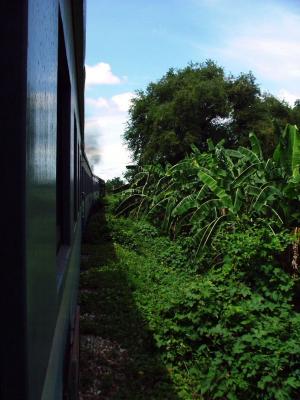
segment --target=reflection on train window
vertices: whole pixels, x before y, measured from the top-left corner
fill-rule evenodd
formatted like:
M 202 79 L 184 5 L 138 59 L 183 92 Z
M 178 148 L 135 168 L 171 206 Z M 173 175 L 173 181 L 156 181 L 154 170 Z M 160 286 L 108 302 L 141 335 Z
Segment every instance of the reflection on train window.
M 70 244 L 70 211 L 70 179 L 70 116 L 71 94 L 71 87 L 67 61 L 65 44 L 61 17 L 59 17 L 58 69 L 57 98 L 57 160 L 56 164 L 57 168 L 56 181 L 56 212 L 57 252 L 62 244 Z
M 74 222 L 77 221 L 78 211 L 78 174 L 79 162 L 78 157 L 79 151 L 78 146 L 77 127 L 76 118 L 74 115 L 74 192 L 73 196 L 74 200 Z

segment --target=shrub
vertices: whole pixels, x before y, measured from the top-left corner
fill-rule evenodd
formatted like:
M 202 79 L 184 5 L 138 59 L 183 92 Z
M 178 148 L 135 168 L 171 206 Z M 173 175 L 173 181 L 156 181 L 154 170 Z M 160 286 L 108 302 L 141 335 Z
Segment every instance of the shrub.
M 283 232 L 276 237 L 263 227 L 253 227 L 246 230 L 219 237 L 219 246 L 224 256 L 221 264 L 212 268 L 206 273 L 186 282 L 180 296 L 168 299 L 152 321 L 152 325 L 158 345 L 164 353 L 165 361 L 181 369 L 188 368 L 190 378 L 196 392 L 202 394 L 204 399 L 218 398 L 223 399 L 290 399 L 299 394 L 300 383 L 300 315 L 293 310 L 292 300 L 295 281 L 276 263 L 275 253 L 283 250 L 290 241 L 290 236 Z
M 198 398 L 205 400 L 217 399 L 284 400 L 300 398 L 300 314 L 295 311 L 293 300 L 298 279 L 289 275 L 282 267 L 279 256 L 294 241 L 292 235 L 284 229 L 275 233 L 269 228 L 273 221 L 243 216 L 232 223 L 222 225 L 209 246 L 202 250 L 198 258 L 190 257 L 193 244 L 188 236 L 178 236 L 176 240 L 160 235 L 159 230 L 143 220 L 111 217 L 110 221 L 113 237 L 119 243 L 118 252 L 123 267 L 131 283 L 135 301 L 155 338 L 156 344 L 182 399 Z

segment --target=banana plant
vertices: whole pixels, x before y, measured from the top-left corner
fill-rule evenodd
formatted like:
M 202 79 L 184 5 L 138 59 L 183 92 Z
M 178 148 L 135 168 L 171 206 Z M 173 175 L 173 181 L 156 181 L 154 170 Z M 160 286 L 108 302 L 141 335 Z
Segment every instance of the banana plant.
M 283 172 L 288 179 L 292 179 L 299 182 L 299 178 L 300 174 L 299 172 L 300 162 L 300 136 L 299 131 L 296 125 L 290 125 L 288 124 L 285 128 L 280 137 L 279 142 L 275 150 L 273 155 L 273 159 L 278 165 L 282 167 Z
M 265 160 L 259 141 L 254 133 L 249 133 L 251 148 L 225 149 L 223 141 L 215 145 L 209 139 L 207 152 L 201 152 L 196 146 L 192 146 L 192 153 L 174 166 L 168 165 L 164 168 L 160 166 L 147 166 L 139 172 L 127 193 L 127 197 L 120 207 L 121 212 L 126 210 L 138 216 L 142 214 L 155 220 L 165 230 L 175 235 L 184 230 L 192 233 L 199 249 L 208 244 L 222 223 L 230 223 L 245 214 L 252 219 L 264 217 L 268 220 L 272 217 L 276 224 L 284 224 L 288 227 L 298 219 L 300 195 L 299 189 L 300 177 L 299 169 L 300 163 L 300 137 L 297 127 L 288 125 L 280 136 L 278 145 L 271 159 Z

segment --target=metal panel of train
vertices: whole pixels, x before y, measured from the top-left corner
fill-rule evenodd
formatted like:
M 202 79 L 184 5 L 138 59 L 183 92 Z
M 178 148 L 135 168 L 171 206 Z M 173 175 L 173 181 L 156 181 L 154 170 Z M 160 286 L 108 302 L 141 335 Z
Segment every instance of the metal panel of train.
M 70 367 L 70 353 L 76 363 L 76 353 L 74 358 L 74 347 L 76 343 L 76 312 L 82 226 L 92 204 L 104 190 L 104 182 L 93 175 L 84 152 L 84 63 L 85 41 L 85 0 L 15 0 L 3 2 L 1 6 L 0 23 L 2 57 L 0 78 L 1 84 L 1 210 L 1 293 L 0 366 L 0 400 L 59 400 L 63 398 L 76 398 L 76 365 Z

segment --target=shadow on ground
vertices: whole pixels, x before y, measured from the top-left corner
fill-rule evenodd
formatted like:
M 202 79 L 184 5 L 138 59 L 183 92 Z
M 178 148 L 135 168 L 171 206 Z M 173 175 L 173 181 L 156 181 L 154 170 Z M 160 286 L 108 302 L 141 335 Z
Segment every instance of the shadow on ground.
M 104 208 L 99 203 L 88 223 L 84 238 L 82 249 L 82 265 L 80 295 L 81 319 L 80 400 L 115 400 L 119 399 L 138 400 L 174 400 L 178 399 L 173 387 L 166 368 L 162 364 L 152 336 L 145 321 L 135 305 L 132 295 L 132 288 L 125 273 L 120 268 L 104 212 Z

